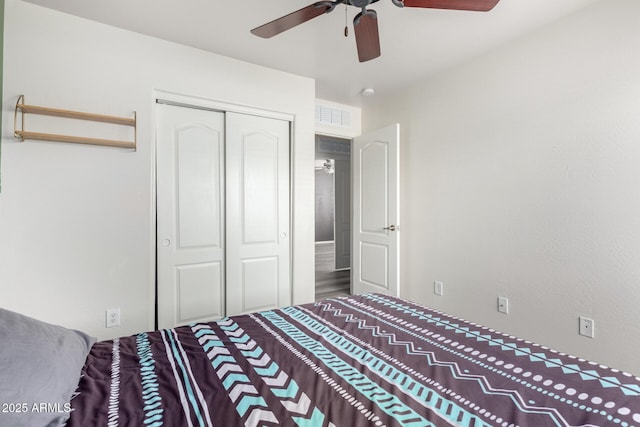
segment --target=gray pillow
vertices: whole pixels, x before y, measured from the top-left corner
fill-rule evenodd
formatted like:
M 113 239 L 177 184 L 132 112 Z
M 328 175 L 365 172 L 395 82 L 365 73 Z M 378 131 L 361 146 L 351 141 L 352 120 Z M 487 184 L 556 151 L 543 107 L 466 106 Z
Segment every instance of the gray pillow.
M 45 323 L 29 317 L 0 308 L 0 426 L 29 427 L 59 426 L 65 422 L 69 415 L 70 399 L 78 384 L 82 368 L 91 347 L 96 340 L 84 333 Z

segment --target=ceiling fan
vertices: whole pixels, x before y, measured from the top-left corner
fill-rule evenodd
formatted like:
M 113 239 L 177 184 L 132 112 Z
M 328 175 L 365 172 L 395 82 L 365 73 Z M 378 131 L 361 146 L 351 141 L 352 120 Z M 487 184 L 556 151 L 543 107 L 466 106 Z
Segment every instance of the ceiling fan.
M 350 5 L 361 9 L 354 19 L 353 23 L 359 60 L 361 62 L 369 61 L 380 56 L 380 47 L 377 16 L 375 10 L 366 8 L 371 4 L 378 2 L 380 0 L 336 0 L 334 1 L 318 1 L 310 5 L 255 28 L 251 30 L 252 34 L 264 38 L 269 38 L 326 13 L 332 12 L 336 6 L 341 4 Z M 449 9 L 473 11 L 490 11 L 500 0 L 391 0 L 395 6 L 403 7 Z

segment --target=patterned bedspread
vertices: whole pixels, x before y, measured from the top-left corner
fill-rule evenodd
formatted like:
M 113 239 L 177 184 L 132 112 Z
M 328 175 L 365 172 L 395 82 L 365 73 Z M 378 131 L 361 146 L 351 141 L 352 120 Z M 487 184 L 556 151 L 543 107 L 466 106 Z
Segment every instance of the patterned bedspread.
M 534 427 L 557 426 L 640 426 L 640 379 L 627 374 L 581 360 L 508 336 L 401 299 L 375 294 L 334 299 L 166 330 L 145 333 L 95 344 L 87 361 L 74 399 L 69 426 L 315 426 L 511 426 Z

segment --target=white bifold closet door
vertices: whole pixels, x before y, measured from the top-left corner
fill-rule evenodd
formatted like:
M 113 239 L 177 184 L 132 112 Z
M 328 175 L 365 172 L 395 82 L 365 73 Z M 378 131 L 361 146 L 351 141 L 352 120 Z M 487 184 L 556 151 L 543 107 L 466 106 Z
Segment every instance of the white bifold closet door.
M 226 316 L 290 305 L 290 267 L 289 122 L 272 118 L 159 104 L 157 132 L 157 201 L 158 327 L 165 328 L 200 321 L 214 320 Z

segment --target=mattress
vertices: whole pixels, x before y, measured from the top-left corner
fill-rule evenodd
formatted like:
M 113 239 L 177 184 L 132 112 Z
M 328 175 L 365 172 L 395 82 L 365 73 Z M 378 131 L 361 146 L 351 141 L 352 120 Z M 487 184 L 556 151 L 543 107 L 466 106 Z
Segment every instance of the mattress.
M 72 402 L 68 426 L 350 426 L 471 426 L 534 427 L 557 426 L 640 426 L 640 381 L 637 377 L 531 343 L 402 299 L 378 294 L 370 294 L 332 299 L 164 330 L 148 332 L 94 344 Z

